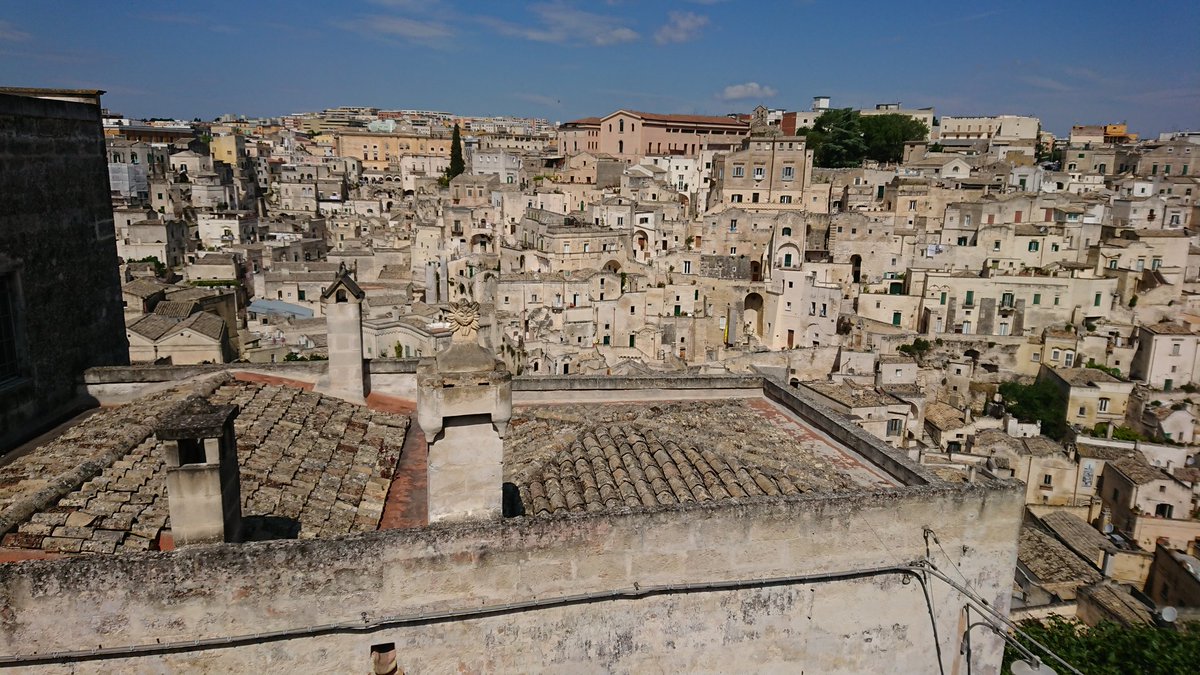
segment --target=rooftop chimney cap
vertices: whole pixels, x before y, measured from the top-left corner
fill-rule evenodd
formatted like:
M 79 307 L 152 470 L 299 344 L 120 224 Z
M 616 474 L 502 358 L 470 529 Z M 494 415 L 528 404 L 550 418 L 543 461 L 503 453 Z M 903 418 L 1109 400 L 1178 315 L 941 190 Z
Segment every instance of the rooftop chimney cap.
M 167 413 L 160 423 L 156 432 L 157 439 L 164 440 L 219 438 L 224 436 L 226 428 L 238 414 L 240 410 L 236 404 L 216 406 L 200 396 L 193 394 L 171 411 Z

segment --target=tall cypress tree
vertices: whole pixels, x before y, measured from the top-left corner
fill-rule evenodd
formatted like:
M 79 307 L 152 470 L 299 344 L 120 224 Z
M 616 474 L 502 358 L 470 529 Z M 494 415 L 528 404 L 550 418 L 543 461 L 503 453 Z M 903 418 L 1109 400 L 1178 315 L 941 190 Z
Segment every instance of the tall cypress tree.
M 447 173 L 448 179 L 452 179 L 465 172 L 465 164 L 462 149 L 460 129 L 459 124 L 454 125 L 452 137 L 452 143 L 449 167 Z

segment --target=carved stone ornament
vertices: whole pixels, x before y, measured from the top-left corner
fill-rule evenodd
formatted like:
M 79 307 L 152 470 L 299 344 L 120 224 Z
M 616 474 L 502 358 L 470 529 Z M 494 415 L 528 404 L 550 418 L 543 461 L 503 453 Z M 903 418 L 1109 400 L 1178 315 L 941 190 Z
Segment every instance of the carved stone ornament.
M 452 341 L 457 342 L 474 342 L 479 328 L 479 303 L 465 299 L 449 304 L 448 319 L 453 331 Z

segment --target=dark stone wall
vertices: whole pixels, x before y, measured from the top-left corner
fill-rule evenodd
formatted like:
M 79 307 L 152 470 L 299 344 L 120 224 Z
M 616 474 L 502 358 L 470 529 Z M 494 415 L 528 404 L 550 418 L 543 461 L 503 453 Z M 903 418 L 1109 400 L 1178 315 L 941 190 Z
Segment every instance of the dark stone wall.
M 701 276 L 723 279 L 751 279 L 751 258 L 741 256 L 702 255 L 699 265 L 699 272 Z
M 0 383 L 0 452 L 34 433 L 73 404 L 82 371 L 91 366 L 128 364 L 128 346 L 125 334 L 103 132 L 97 105 L 0 94 L 0 273 L 13 279 L 20 377 Z

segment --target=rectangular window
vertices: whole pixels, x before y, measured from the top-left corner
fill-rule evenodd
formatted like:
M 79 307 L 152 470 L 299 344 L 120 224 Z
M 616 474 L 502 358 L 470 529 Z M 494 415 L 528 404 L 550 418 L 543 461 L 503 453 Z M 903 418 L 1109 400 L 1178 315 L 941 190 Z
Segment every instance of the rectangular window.
M 1044 474 L 1042 482 L 1042 486 L 1051 487 L 1053 478 L 1051 474 Z
M 1094 298 L 1094 306 L 1097 307 L 1101 306 L 1102 293 L 1096 292 Z
M 734 165 L 732 173 L 732 176 L 736 178 L 744 177 L 744 165 Z
M 789 195 L 784 195 L 780 197 L 780 204 L 788 204 L 792 203 L 792 197 Z
M 947 292 L 941 292 L 940 295 L 940 305 L 945 305 L 947 302 Z
M 1098 408 L 1099 412 L 1107 412 L 1109 408 L 1110 399 L 1106 398 L 1100 398 Z
M 1028 245 L 1028 251 L 1033 252 L 1037 252 L 1040 245 L 1038 241 L 1030 241 Z
M 729 232 L 737 232 L 737 219 L 731 219 L 729 223 Z
M 973 303 L 974 297 L 974 292 L 969 290 L 966 294 L 964 305 L 968 307 L 973 306 L 974 302 Z
M 993 244 L 993 246 L 992 250 L 995 251 L 1000 251 L 1001 247 L 1001 241 L 999 240 L 995 240 Z
M 691 261 L 683 261 L 683 274 L 691 274 Z
M 887 430 L 886 432 L 887 436 L 897 436 L 901 435 L 903 420 L 897 419 L 889 419 L 887 422 Z
M 762 180 L 765 176 L 765 171 L 764 167 L 758 166 L 754 168 L 753 176 L 755 180 Z
M 794 177 L 794 167 L 789 165 L 785 165 L 782 170 L 782 180 L 792 180 Z

